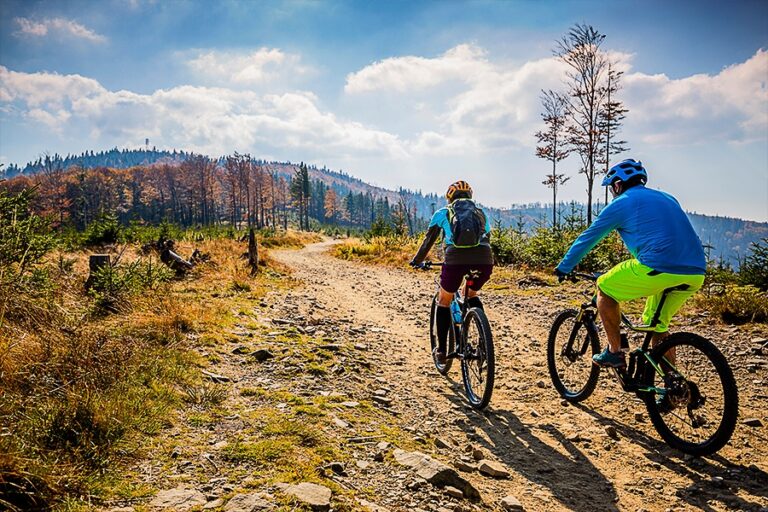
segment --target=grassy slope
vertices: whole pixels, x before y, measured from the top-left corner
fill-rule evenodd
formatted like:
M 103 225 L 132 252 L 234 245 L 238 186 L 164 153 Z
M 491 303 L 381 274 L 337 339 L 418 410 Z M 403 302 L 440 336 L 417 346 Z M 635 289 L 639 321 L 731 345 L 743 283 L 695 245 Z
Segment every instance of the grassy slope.
M 211 262 L 198 267 L 190 277 L 124 296 L 117 313 L 105 315 L 83 291 L 88 255 L 84 252 L 49 255 L 45 288 L 3 298 L 6 311 L 0 327 L 0 496 L 0 504 L 26 509 L 43 508 L 52 504 L 67 510 L 79 509 L 82 503 L 146 494 L 151 490 L 117 477 L 122 467 L 144 454 L 153 436 L 175 424 L 179 409 L 191 403 L 215 403 L 218 399 L 212 388 L 204 383 L 200 368 L 212 364 L 190 348 L 220 338 L 220 333 L 235 323 L 237 308 L 245 308 L 272 286 L 285 286 L 285 270 L 271 261 L 267 251 L 262 251 L 263 272 L 255 279 L 249 276 L 240 257 L 245 245 L 231 239 L 199 242 L 195 246 L 211 256 Z M 299 246 L 318 237 L 292 234 L 269 240 L 264 246 Z M 138 257 L 136 248 L 129 248 L 120 259 L 124 264 Z M 180 243 L 178 253 L 191 254 L 192 243 Z

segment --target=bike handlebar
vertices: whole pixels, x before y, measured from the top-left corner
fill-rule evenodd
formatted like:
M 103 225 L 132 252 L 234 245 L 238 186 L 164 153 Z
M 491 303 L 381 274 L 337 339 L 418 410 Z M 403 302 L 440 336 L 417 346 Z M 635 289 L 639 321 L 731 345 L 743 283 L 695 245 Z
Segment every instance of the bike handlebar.
M 574 283 L 583 280 L 592 281 L 596 281 L 601 274 L 597 273 L 590 274 L 578 272 L 572 272 L 566 276 L 566 280 L 567 279 Z
M 431 269 L 434 266 L 439 267 L 444 265 L 444 263 L 442 262 L 436 262 L 426 261 L 414 268 L 417 268 L 426 271 Z

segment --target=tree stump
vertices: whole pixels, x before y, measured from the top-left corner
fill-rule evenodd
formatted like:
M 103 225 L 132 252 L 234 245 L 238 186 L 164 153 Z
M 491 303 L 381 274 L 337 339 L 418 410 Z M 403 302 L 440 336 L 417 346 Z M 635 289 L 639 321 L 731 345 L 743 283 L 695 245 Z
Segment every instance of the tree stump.
M 106 254 L 95 254 L 89 256 L 89 275 L 86 281 L 85 286 L 87 290 L 90 289 L 93 284 L 95 278 L 95 274 L 100 270 L 111 265 L 110 255 Z
M 251 275 L 255 275 L 258 271 L 259 258 L 258 255 L 258 247 L 255 235 L 255 231 L 252 227 L 249 231 L 248 240 L 249 240 L 248 255 L 248 263 L 251 269 Z

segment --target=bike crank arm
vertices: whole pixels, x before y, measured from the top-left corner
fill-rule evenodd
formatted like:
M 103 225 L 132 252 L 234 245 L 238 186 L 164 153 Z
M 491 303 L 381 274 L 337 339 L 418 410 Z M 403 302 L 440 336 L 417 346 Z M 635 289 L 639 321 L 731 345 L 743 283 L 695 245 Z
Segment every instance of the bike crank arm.
M 635 391 L 637 387 L 627 373 L 625 369 L 621 368 L 611 368 L 616 378 L 622 389 L 626 392 L 630 392 Z

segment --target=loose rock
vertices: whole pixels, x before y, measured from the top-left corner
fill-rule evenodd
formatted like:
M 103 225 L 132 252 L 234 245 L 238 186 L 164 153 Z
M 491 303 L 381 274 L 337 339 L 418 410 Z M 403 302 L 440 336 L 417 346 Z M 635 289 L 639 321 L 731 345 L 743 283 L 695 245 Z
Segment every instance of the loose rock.
M 251 357 L 258 362 L 263 362 L 274 357 L 274 355 L 269 350 L 265 349 L 258 349 L 251 354 Z
M 202 374 L 208 378 L 210 380 L 214 382 L 230 382 L 231 380 L 229 377 L 218 374 L 205 370 L 201 370 Z
M 466 498 L 475 501 L 480 500 L 480 495 L 476 488 L 469 482 L 458 474 L 455 470 L 444 464 L 420 452 L 407 452 L 398 449 L 393 452 L 396 461 L 401 464 L 411 468 L 416 472 L 417 476 L 427 481 L 437 487 L 451 486 L 461 490 Z
M 510 495 L 502 499 L 501 504 L 502 508 L 507 511 L 518 512 L 523 512 L 524 508 L 519 500 L 515 497 Z
M 294 497 L 304 504 L 309 505 L 314 511 L 326 511 L 330 509 L 330 502 L 332 494 L 331 490 L 324 486 L 307 482 L 303 482 L 296 485 L 291 485 L 284 490 L 286 494 Z
M 509 478 L 509 471 L 500 464 L 496 462 L 484 459 L 478 462 L 478 469 L 480 473 L 496 478 Z
M 214 509 L 219 508 L 224 504 L 224 500 L 220 498 L 218 498 L 211 501 L 210 501 L 203 506 L 203 510 L 210 510 Z
M 174 489 L 160 491 L 150 503 L 150 507 L 172 509 L 175 511 L 185 511 L 198 506 L 204 505 L 208 501 L 203 493 L 193 489 L 176 488 Z
M 444 489 L 447 494 L 452 497 L 458 499 L 462 499 L 464 495 L 462 491 L 458 489 L 451 486 L 446 486 Z
M 265 495 L 260 493 L 251 493 L 247 494 L 240 494 L 236 495 L 229 500 L 224 508 L 224 512 L 255 512 L 261 510 L 270 510 L 275 508 L 275 504 L 267 500 Z

